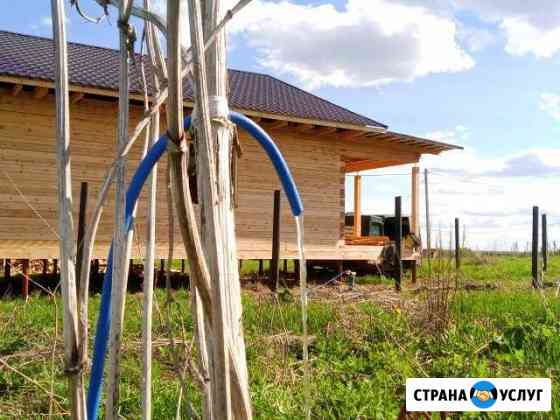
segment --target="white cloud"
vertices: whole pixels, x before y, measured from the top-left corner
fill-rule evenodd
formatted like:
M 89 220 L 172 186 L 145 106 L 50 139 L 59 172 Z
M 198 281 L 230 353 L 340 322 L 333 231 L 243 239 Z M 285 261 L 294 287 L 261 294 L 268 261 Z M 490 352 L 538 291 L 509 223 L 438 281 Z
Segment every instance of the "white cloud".
M 230 23 L 230 31 L 243 37 L 258 51 L 260 64 L 264 67 L 279 73 L 295 76 L 308 88 L 316 88 L 323 85 L 361 87 L 382 85 L 395 81 L 408 81 L 433 73 L 456 72 L 467 70 L 474 66 L 474 60 L 457 44 L 457 25 L 453 19 L 434 13 L 423 7 L 402 4 L 398 2 L 385 0 L 349 0 L 340 11 L 330 4 L 316 5 L 302 5 L 291 1 L 271 2 L 255 0 Z
M 553 118 L 558 121 L 560 121 L 560 95 L 555 94 L 551 93 L 541 93 L 539 100 L 539 109 L 547 113 Z
M 454 129 L 438 130 L 430 132 L 425 134 L 424 137 L 437 141 L 448 143 L 464 145 L 468 140 L 470 134 L 468 128 L 461 125 L 457 125 Z
M 547 0 L 533 0 L 529 1 L 515 0 L 455 0 L 456 7 L 474 12 L 482 19 L 486 21 L 496 23 L 503 32 L 506 38 L 505 50 L 512 55 L 523 55 L 532 54 L 540 58 L 549 58 L 560 50 L 558 39 L 560 35 L 560 2 Z
M 465 47 L 470 51 L 474 53 L 479 52 L 496 44 L 498 40 L 498 37 L 496 33 L 486 29 L 471 26 L 461 25 L 458 32 L 458 38 Z

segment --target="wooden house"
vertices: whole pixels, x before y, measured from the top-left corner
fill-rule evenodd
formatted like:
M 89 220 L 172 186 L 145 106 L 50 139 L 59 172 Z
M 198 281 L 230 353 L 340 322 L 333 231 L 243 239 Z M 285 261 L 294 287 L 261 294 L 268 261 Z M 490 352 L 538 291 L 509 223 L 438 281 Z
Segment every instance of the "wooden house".
M 305 240 L 307 257 L 316 260 L 376 260 L 381 252 L 381 246 L 348 245 L 344 237 L 345 197 L 345 175 L 354 172 L 418 162 L 422 154 L 438 154 L 456 146 L 390 131 L 386 125 L 360 115 L 267 75 L 232 70 L 229 75 L 230 91 L 230 107 L 251 117 L 270 133 L 287 160 L 301 193 L 305 209 Z M 53 40 L 7 32 L 0 33 L 0 258 L 56 258 L 58 253 L 55 144 L 54 49 Z M 69 43 L 71 106 L 71 142 L 74 209 L 78 208 L 79 186 L 84 180 L 89 183 L 89 208 L 91 212 L 101 182 L 116 153 L 118 55 L 115 50 Z M 238 172 L 238 207 L 236 213 L 238 255 L 239 259 L 266 259 L 271 257 L 273 193 L 280 185 L 272 166 L 257 143 L 241 131 L 240 136 L 243 151 Z M 157 251 L 163 258 L 167 252 L 167 220 L 164 158 L 159 166 L 158 184 Z M 282 199 L 280 258 L 296 258 L 295 226 L 287 206 L 287 200 Z M 131 105 L 131 129 L 143 111 L 140 77 L 140 56 L 132 64 Z M 112 236 L 113 209 L 110 203 L 106 208 L 98 234 L 95 257 L 105 258 Z M 133 252 L 137 257 L 143 254 L 145 201 L 140 201 Z M 137 166 L 143 142 L 141 137 L 131 152 L 127 165 L 129 178 Z M 413 176 L 412 188 L 415 205 L 411 211 L 413 230 L 418 231 L 417 204 L 417 176 Z M 189 84 L 185 83 L 185 113 L 191 112 L 192 92 Z M 184 250 L 177 230 L 175 254 L 180 258 Z M 359 193 L 354 200 L 359 211 Z

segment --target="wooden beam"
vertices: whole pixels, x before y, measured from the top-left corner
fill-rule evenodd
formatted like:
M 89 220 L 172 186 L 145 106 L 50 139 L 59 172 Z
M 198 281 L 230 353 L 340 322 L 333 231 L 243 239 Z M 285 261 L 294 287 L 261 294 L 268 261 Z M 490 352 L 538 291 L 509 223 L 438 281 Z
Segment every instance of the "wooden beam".
M 281 120 L 277 120 L 275 121 L 267 124 L 267 128 L 270 129 L 278 129 L 287 127 L 289 124 L 289 122 L 287 121 Z
M 15 97 L 16 96 L 22 91 L 23 87 L 23 85 L 21 84 L 14 84 L 12 88 L 11 95 Z
M 353 233 L 355 237 L 361 237 L 361 176 L 357 174 L 354 178 L 354 220 Z
M 409 163 L 414 163 L 418 160 L 414 159 L 404 159 L 402 160 L 382 160 L 372 161 L 368 160 L 358 161 L 350 161 L 345 164 L 345 172 L 356 172 L 366 170 L 377 169 L 385 167 L 394 166 Z
M 33 97 L 36 99 L 41 99 L 45 97 L 48 94 L 49 90 L 47 87 L 37 87 L 34 92 L 34 93 Z
M 75 104 L 77 103 L 84 98 L 85 94 L 82 92 L 72 92 L 71 95 L 70 99 L 71 103 Z
M 365 131 L 351 130 L 347 130 L 342 132 L 338 135 L 339 139 L 344 140 L 354 139 L 360 137 L 361 137 L 368 133 Z
M 296 131 L 303 133 L 307 133 L 314 132 L 316 127 L 315 125 L 307 124 L 298 124 L 297 128 L 296 126 Z
M 315 134 L 322 135 L 326 135 L 335 133 L 337 131 L 337 127 L 321 126 L 315 129 L 313 133 Z

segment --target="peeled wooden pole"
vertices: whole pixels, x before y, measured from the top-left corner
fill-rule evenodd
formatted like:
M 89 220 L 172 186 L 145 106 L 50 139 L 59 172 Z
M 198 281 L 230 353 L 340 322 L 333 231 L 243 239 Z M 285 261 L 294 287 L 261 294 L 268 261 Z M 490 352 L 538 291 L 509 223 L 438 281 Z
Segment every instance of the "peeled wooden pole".
M 361 237 L 361 233 L 362 229 L 361 224 L 361 183 L 362 179 L 360 175 L 355 175 L 354 180 L 354 220 L 353 233 L 355 237 Z
M 126 158 L 121 156 L 118 160 L 115 169 L 115 207 L 113 248 L 114 252 L 112 278 L 111 301 L 111 324 L 109 342 L 109 348 L 107 382 L 107 395 L 105 413 L 107 420 L 118 419 L 119 389 L 122 327 L 126 295 L 128 258 L 127 253 L 127 232 L 125 224 L 126 188 Z M 122 0 L 119 9 L 119 49 L 120 63 L 119 67 L 118 134 L 117 150 L 121 150 L 128 140 L 129 105 L 129 47 L 131 27 L 128 22 L 132 4 L 132 0 Z
M 55 41 L 56 78 L 55 83 L 56 100 L 57 174 L 59 213 L 59 242 L 61 266 L 61 285 L 64 311 L 63 322 L 65 370 L 68 376 L 69 385 L 71 418 L 75 420 L 85 419 L 85 398 L 83 384 L 83 365 L 80 348 L 78 325 L 78 305 L 75 272 L 75 248 L 72 209 L 72 195 L 70 151 L 69 102 L 68 67 L 64 5 L 62 0 L 52 0 L 53 37 Z
M 143 312 L 142 335 L 143 351 L 142 404 L 142 420 L 148 420 L 152 419 L 152 389 L 151 385 L 152 379 L 152 319 L 155 258 L 157 195 L 157 165 L 155 165 L 148 179 L 148 194 L 146 229 L 146 244 L 144 266 L 144 273 L 143 292 L 144 296 L 143 303 L 144 308 Z M 165 72 L 163 60 L 156 56 L 159 42 L 152 24 L 146 21 L 146 37 L 148 54 L 152 71 L 152 83 L 157 97 L 159 90 L 159 78 L 155 69 L 161 66 L 160 73 Z M 160 115 L 158 111 L 151 116 L 148 135 L 150 148 L 156 142 L 159 136 Z M 144 8 L 150 10 L 150 0 L 144 0 Z

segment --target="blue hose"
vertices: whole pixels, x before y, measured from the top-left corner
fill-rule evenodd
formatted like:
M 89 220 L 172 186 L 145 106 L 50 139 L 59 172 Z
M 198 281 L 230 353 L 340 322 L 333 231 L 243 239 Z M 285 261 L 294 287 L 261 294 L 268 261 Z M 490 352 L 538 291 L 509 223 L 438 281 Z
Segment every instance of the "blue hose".
M 90 381 L 90 385 L 88 389 L 87 404 L 88 419 L 96 419 L 101 395 L 105 357 L 107 349 L 111 320 L 111 297 L 113 254 L 113 245 L 111 245 L 107 260 L 107 265 L 103 284 L 99 314 L 94 345 L 92 367 Z M 168 141 L 166 136 L 162 136 L 151 148 L 140 164 L 131 182 L 126 195 L 125 224 L 127 233 L 132 227 L 132 215 L 135 204 L 140 194 L 141 190 L 153 167 L 166 150 Z
M 285 193 L 288 199 L 293 216 L 299 216 L 303 211 L 303 205 L 295 183 L 286 162 L 277 146 L 270 137 L 261 127 L 241 113 L 231 111 L 229 115 L 232 122 L 240 126 L 248 132 L 263 148 L 272 162 L 281 181 Z
M 98 413 L 101 394 L 105 359 L 111 322 L 111 302 L 113 245 L 111 245 L 107 260 L 107 266 L 104 278 L 95 339 L 94 344 L 92 366 L 87 398 L 87 420 L 96 420 Z M 281 153 L 273 141 L 266 132 L 250 119 L 237 112 L 230 112 L 230 120 L 240 126 L 259 142 L 272 162 L 278 174 L 289 202 L 293 215 L 298 217 L 303 211 L 303 205 L 298 191 L 289 169 Z M 139 166 L 132 179 L 126 194 L 125 223 L 127 233 L 133 227 L 132 213 L 143 186 L 154 166 L 166 150 L 168 143 L 168 138 L 164 135 L 151 147 Z M 189 115 L 184 121 L 184 126 L 187 131 L 192 121 Z

